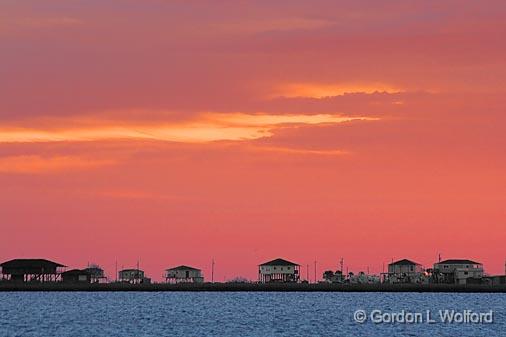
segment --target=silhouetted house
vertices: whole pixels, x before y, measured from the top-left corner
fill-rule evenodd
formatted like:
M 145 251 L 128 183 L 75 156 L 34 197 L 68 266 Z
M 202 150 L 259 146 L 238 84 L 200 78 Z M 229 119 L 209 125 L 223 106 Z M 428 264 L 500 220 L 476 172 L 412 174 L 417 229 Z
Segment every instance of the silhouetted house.
M 171 268 L 166 270 L 165 277 L 167 283 L 202 283 L 204 279 L 203 278 L 201 270 L 188 266 L 182 265 L 177 267 Z
M 152 281 L 150 279 L 145 277 L 144 271 L 137 269 L 125 269 L 118 272 L 119 280 L 121 282 L 122 282 L 134 284 L 149 283 Z
M 496 285 L 506 285 L 506 275 L 494 275 L 492 276 L 484 276 L 483 279 L 483 283 L 486 284 L 495 286 Z
M 91 281 L 91 273 L 86 270 L 74 269 L 67 271 L 61 273 L 62 281 L 65 283 L 90 283 Z
M 433 278 L 435 282 L 440 283 L 459 284 L 464 285 L 468 283 L 478 283 L 483 277 L 484 269 L 481 263 L 465 259 L 449 259 L 434 264 L 433 273 Z
M 300 278 L 300 265 L 280 258 L 259 265 L 259 282 L 265 283 L 276 282 L 299 282 Z
M 91 282 L 94 283 L 106 282 L 107 280 L 103 269 L 99 266 L 95 264 L 91 264 L 86 268 L 84 270 L 90 273 L 91 277 Z
M 64 265 L 44 259 L 14 259 L 0 264 L 2 271 L 2 279 L 7 280 L 23 282 L 52 282 L 59 281 L 61 269 L 65 267 Z
M 427 281 L 424 270 L 421 264 L 415 262 L 407 259 L 403 259 L 395 262 L 390 263 L 388 266 L 388 273 L 385 275 L 384 273 L 385 280 L 383 281 L 390 283 L 423 283 Z

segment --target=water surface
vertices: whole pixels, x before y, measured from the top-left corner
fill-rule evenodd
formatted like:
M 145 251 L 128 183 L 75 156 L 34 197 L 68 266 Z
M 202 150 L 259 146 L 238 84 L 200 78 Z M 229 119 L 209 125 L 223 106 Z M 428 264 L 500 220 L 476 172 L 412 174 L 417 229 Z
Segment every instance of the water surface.
M 22 292 L 0 293 L 0 336 L 198 336 L 403 336 L 506 336 L 506 294 L 407 293 L 362 293 L 246 292 Z M 447 309 L 457 311 L 470 310 L 477 312 L 494 311 L 493 324 L 459 323 L 372 323 L 369 316 L 372 310 L 380 310 L 384 313 L 409 312 L 431 312 L 437 319 L 438 311 Z M 364 323 L 357 323 L 354 319 L 354 312 L 359 309 L 365 310 L 368 320 Z

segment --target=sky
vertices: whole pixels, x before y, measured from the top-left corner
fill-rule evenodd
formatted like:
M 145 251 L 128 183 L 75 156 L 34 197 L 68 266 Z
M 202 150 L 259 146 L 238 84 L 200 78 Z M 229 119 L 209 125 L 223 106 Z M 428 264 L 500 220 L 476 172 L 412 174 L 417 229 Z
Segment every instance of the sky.
M 318 273 L 337 268 L 342 257 L 347 271 L 379 273 L 393 260 L 408 258 L 430 268 L 437 258 L 466 258 L 481 261 L 489 274 L 504 274 L 506 226 L 506 4 L 503 0 L 408 1 L 314 1 L 75 0 L 1 0 L 0 9 L 0 259 L 44 257 L 77 269 L 98 262 L 112 279 L 117 269 L 139 266 L 154 280 L 160 280 L 164 269 L 183 264 L 201 268 L 209 280 L 213 258 L 215 262 L 215 280 L 228 280 L 239 276 L 256 280 L 260 263 L 279 257 L 296 262 L 313 277 L 315 260 Z

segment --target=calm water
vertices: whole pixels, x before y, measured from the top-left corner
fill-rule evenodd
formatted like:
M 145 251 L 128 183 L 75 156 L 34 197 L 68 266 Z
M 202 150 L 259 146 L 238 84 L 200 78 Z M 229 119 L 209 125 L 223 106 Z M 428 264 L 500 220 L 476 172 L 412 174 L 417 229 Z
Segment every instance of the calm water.
M 177 293 L 173 292 L 153 293 L 132 292 L 90 293 L 69 292 L 55 293 L 0 293 L 0 336 L 234 336 L 460 336 L 506 336 L 506 294 L 372 293 L 203 293 Z M 466 309 L 476 312 L 494 311 L 493 323 L 412 323 L 374 323 L 370 321 L 370 312 L 375 309 L 388 313 L 405 311 L 424 313 L 430 309 L 434 320 L 439 320 L 438 310 L 454 309 L 460 312 Z M 356 309 L 365 309 L 368 321 L 361 324 L 354 321 L 353 316 Z

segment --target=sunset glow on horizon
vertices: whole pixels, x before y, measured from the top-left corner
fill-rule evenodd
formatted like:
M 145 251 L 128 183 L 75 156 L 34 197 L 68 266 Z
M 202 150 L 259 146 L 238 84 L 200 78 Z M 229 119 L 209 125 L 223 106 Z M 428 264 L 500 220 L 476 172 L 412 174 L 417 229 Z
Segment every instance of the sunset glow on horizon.
M 0 228 L 4 236 L 0 251 L 1 260 L 26 257 L 51 259 L 76 269 L 96 261 L 112 277 L 117 266 L 131 267 L 139 263 L 155 281 L 166 268 L 182 264 L 201 268 L 208 279 L 213 258 L 217 281 L 241 276 L 256 280 L 258 264 L 279 257 L 307 266 L 318 260 L 318 273 L 335 268 L 342 257 L 348 270 L 380 273 L 391 260 L 407 258 L 429 267 L 439 258 L 465 258 L 482 262 L 488 274 L 504 274 L 506 229 L 506 43 L 505 1 L 478 2 L 472 1 L 353 1 L 172 1 L 48 0 L 4 0 L 0 6 Z

